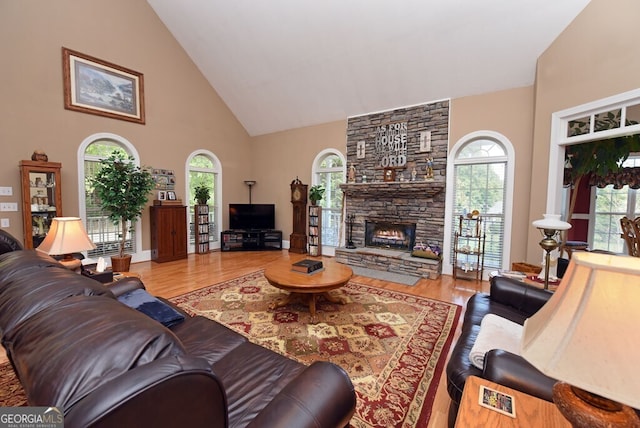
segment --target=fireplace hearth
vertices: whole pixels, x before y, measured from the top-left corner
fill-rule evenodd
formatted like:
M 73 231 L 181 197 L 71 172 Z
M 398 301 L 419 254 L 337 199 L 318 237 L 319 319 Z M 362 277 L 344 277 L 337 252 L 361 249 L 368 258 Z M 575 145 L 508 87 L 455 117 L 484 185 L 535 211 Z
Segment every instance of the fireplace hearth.
M 390 249 L 404 251 L 411 251 L 415 242 L 416 223 L 396 223 L 385 221 L 373 221 L 367 220 L 365 223 L 365 246 L 368 247 Z

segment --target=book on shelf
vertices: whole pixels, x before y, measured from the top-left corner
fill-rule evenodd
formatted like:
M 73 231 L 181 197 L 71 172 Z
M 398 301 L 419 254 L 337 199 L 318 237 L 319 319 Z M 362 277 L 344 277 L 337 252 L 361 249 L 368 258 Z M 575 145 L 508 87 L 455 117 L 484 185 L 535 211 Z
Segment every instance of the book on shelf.
M 318 270 L 322 269 L 323 265 L 322 261 L 308 259 L 304 259 L 292 264 L 292 270 L 303 273 L 311 273 Z

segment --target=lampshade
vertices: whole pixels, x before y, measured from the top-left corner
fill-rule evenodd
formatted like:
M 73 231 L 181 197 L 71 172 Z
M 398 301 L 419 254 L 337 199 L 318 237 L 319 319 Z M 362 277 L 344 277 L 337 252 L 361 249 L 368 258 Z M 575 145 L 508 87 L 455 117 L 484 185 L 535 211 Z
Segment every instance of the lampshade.
M 640 408 L 640 373 L 638 369 L 640 310 L 640 258 L 582 252 L 574 254 L 556 292 L 544 306 L 524 323 L 521 354 L 527 360 L 546 375 L 584 390 L 635 408 Z
M 543 214 L 543 219 L 536 220 L 532 222 L 533 226 L 539 229 L 556 230 L 568 230 L 573 226 L 569 223 L 561 220 L 559 214 Z
M 45 238 L 37 248 L 37 250 L 50 255 L 61 255 L 84 251 L 96 248 L 93 242 L 89 239 L 82 222 L 80 218 L 76 217 L 57 217 L 52 219 L 52 223 L 48 232 Z

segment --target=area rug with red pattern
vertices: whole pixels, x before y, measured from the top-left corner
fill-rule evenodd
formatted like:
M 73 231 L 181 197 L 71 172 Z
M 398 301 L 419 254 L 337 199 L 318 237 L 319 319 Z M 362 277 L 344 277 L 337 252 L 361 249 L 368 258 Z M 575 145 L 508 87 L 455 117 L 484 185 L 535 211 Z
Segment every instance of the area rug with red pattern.
M 308 306 L 296 303 L 274 310 L 270 309 L 270 304 L 285 297 L 286 293 L 270 285 L 260 271 L 217 284 L 171 299 L 176 304 L 188 312 L 215 320 L 242 334 L 253 342 L 305 364 L 320 360 L 330 361 L 344 368 L 354 383 L 357 395 L 357 409 L 350 425 L 355 428 L 376 427 L 425 427 L 430 417 L 432 405 L 461 309 L 458 305 L 398 292 L 376 288 L 352 281 L 342 288 L 331 292 L 335 297 L 341 297 L 345 304 L 336 304 L 320 299 L 317 305 L 317 323 L 311 323 Z M 0 406 L 25 406 L 26 398 L 9 364 L 0 364 Z
M 275 310 L 270 310 L 270 304 L 286 296 L 286 292 L 270 286 L 261 271 L 185 294 L 171 300 L 186 311 L 215 320 L 240 333 L 253 342 L 305 364 L 320 360 L 330 361 L 345 369 L 354 383 L 357 395 L 357 410 L 350 424 L 355 428 L 374 427 L 425 427 L 430 417 L 432 405 L 461 309 L 458 305 L 398 292 L 376 288 L 352 281 L 342 288 L 331 292 L 333 296 L 342 298 L 346 304 L 335 304 L 318 298 L 316 323 L 312 323 L 307 305 L 295 303 Z

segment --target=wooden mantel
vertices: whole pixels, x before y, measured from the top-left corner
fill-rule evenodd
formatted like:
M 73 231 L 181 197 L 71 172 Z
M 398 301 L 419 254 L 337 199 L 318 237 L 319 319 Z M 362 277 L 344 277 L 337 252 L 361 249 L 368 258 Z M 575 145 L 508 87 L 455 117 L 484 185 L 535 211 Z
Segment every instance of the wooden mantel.
M 424 197 L 431 198 L 444 190 L 445 186 L 445 182 L 433 181 L 403 181 L 401 182 L 382 182 L 360 183 L 349 183 L 341 184 L 340 188 L 347 197 L 364 198 L 369 198 L 385 196 L 390 197 Z

